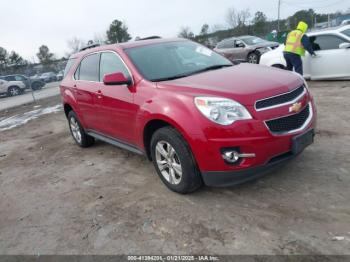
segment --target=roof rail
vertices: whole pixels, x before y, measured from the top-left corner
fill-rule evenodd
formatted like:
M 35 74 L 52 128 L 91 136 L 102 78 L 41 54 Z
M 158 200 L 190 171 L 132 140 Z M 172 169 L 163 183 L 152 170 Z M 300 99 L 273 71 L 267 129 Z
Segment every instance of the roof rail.
M 157 39 L 161 39 L 161 37 L 159 36 L 148 36 L 150 37 L 146 37 L 142 38 L 138 37 L 134 40 L 137 41 L 148 40 Z
M 81 51 L 85 51 L 85 50 L 100 46 L 100 44 L 96 43 L 94 44 L 88 45 L 85 47 L 84 47 L 79 50 L 81 53 Z

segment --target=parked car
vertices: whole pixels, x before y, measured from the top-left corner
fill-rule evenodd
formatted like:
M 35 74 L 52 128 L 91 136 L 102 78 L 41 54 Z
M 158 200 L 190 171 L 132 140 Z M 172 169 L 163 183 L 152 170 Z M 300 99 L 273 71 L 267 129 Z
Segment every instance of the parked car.
M 47 73 L 43 73 L 40 77 L 39 79 L 44 82 L 46 83 L 53 82 L 57 81 L 57 77 L 55 73 L 53 72 L 45 72 Z
M 152 160 L 159 177 L 169 189 L 179 193 L 187 193 L 198 189 L 203 183 L 210 186 L 228 186 L 254 179 L 279 166 L 298 155 L 313 142 L 315 123 L 315 105 L 306 83 L 302 77 L 290 72 L 257 65 L 246 64 L 234 65 L 227 59 L 207 48 L 191 41 L 178 39 L 159 39 L 124 43 L 92 48 L 70 56 L 66 69 L 67 75 L 60 84 L 60 88 L 64 109 L 72 136 L 77 144 L 82 147 L 89 147 L 98 139 L 145 156 Z
M 43 87 L 45 86 L 45 82 L 44 82 L 39 79 L 32 79 L 26 76 L 17 74 L 15 75 L 11 75 L 3 76 L 3 79 L 9 81 L 20 81 L 24 83 L 27 90 L 28 89 L 39 90 Z
M 0 77 L 0 95 L 15 96 L 22 94 L 25 90 L 26 88 L 24 83 L 20 81 L 7 81 L 2 77 Z
M 347 20 L 343 20 L 341 24 L 341 26 L 350 25 L 350 19 L 345 19 Z
M 350 25 L 336 28 L 331 28 L 324 30 L 316 31 L 307 33 L 317 56 L 313 57 L 307 53 L 303 59 L 304 78 L 313 80 L 340 79 L 350 79 Z M 286 62 L 283 56 L 284 45 L 281 45 L 279 48 L 265 54 L 261 57 L 260 64 L 285 69 L 286 67 Z
M 258 37 L 252 36 L 242 36 L 240 37 L 234 37 L 226 39 L 218 43 L 214 50 L 227 58 L 232 61 L 242 61 L 257 64 L 259 63 L 260 56 L 265 53 L 278 47 L 279 43 L 267 41 Z
M 56 76 L 57 80 L 57 81 L 61 81 L 63 79 L 64 75 L 64 71 L 62 69 L 61 72 L 60 70 Z

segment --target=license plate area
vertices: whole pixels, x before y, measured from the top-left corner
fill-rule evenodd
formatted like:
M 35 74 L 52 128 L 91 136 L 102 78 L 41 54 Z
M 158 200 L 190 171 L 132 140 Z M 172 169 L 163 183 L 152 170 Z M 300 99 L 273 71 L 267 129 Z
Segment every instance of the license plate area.
M 292 138 L 292 150 L 293 154 L 298 154 L 302 152 L 307 146 L 311 145 L 314 141 L 314 130 L 312 129 L 308 131 L 307 132 L 300 135 L 296 136 Z

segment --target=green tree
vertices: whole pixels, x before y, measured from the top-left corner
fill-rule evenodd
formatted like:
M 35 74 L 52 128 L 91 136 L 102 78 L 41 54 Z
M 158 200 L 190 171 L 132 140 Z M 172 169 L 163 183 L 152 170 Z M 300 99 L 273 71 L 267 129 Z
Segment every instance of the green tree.
M 14 51 L 12 51 L 9 56 L 8 58 L 9 64 L 13 66 L 17 66 L 25 64 L 25 60 L 17 53 Z
M 195 35 L 194 34 L 189 27 L 184 27 L 182 28 L 181 29 L 181 30 L 178 35 L 178 37 L 183 38 L 190 39 L 194 39 Z
M 0 48 L 0 70 L 4 70 L 7 66 L 8 62 L 8 53 L 6 49 L 1 47 Z
M 253 23 L 253 27 L 254 33 L 258 35 L 262 35 L 267 33 L 266 30 L 267 18 L 265 14 L 263 12 L 259 11 L 255 13 L 252 23 Z
M 43 45 L 39 47 L 39 53 L 38 51 L 37 56 L 41 64 L 42 63 L 43 65 L 47 65 L 51 63 L 53 63 L 52 62 L 54 58 L 54 54 L 50 52 L 49 48 L 45 45 Z
M 295 13 L 293 16 L 289 17 L 289 23 L 292 29 L 296 28 L 296 27 L 299 22 L 299 21 L 303 21 L 307 23 L 311 28 L 314 23 L 314 18 L 316 14 L 315 13 L 313 9 L 308 9 L 310 10 L 301 10 Z
M 112 44 L 115 43 L 120 43 L 129 41 L 131 38 L 130 34 L 128 32 L 128 27 L 122 22 L 118 20 L 114 20 L 111 24 L 109 28 L 106 33 L 107 35 L 107 39 L 108 43 Z
M 207 35 L 209 31 L 209 25 L 208 24 L 204 24 L 201 29 L 200 34 L 201 35 Z

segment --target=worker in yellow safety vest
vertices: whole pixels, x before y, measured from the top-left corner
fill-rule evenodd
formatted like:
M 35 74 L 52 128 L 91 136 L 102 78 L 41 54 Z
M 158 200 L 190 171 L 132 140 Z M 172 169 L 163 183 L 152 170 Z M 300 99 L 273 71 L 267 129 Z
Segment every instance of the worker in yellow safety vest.
M 288 35 L 285 42 L 284 57 L 286 61 L 288 70 L 293 71 L 293 70 L 303 76 L 303 66 L 301 57 L 305 55 L 305 50 L 307 50 L 312 56 L 316 56 L 312 46 L 309 39 L 305 33 L 307 32 L 308 26 L 304 21 L 300 21 L 298 25 L 296 30 L 291 31 Z

